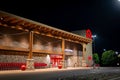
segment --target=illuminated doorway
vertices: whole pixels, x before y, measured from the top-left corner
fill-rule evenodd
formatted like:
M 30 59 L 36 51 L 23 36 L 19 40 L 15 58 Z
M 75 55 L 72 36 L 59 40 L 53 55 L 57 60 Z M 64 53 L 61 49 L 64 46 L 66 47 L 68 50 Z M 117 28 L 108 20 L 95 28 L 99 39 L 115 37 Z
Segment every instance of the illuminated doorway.
M 50 55 L 51 60 L 51 64 L 53 68 L 55 67 L 59 67 L 58 66 L 62 60 L 62 56 L 60 55 Z

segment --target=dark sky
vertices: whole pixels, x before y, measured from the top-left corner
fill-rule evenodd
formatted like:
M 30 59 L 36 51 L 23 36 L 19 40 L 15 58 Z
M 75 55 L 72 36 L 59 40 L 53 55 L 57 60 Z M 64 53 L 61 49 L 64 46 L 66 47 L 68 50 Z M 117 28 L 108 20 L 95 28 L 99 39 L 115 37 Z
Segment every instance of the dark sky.
M 23 17 L 49 25 L 66 31 L 70 31 L 86 29 L 91 29 L 92 33 L 97 35 L 97 37 L 95 40 L 95 46 L 96 52 L 101 53 L 105 47 L 106 50 L 110 50 L 111 49 L 120 52 L 120 2 L 119 2 L 116 0 L 62 0 L 54 0 L 56 1 L 48 0 L 37 0 L 39 1 L 33 0 L 26 0 L 22 1 L 14 0 L 16 1 L 10 0 L 6 1 L 1 1 L 0 4 L 0 8 L 1 10 L 9 12 L 19 16 Z

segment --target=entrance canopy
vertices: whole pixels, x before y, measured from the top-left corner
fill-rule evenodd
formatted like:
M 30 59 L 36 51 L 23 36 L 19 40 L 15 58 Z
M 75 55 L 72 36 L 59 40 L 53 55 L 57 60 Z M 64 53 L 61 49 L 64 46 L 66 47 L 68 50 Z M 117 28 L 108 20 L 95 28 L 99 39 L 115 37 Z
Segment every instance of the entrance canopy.
M 34 21 L 24 18 L 18 16 L 2 11 L 0 11 L 0 26 L 15 28 L 20 30 L 27 31 L 33 31 L 35 33 L 48 36 L 51 37 L 57 38 L 59 39 L 63 39 L 73 42 L 79 43 L 83 42 L 84 43 L 88 43 L 92 42 L 92 39 L 91 39 L 77 35 L 78 34 L 75 34 L 62 30 L 46 25 L 39 22 Z

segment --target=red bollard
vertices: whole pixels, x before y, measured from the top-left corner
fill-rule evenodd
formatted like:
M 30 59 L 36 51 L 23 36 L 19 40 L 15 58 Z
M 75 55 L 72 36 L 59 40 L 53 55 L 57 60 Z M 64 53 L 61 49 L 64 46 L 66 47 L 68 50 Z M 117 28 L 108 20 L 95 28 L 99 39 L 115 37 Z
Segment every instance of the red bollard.
M 62 67 L 62 65 L 58 65 L 58 68 L 61 69 Z
M 21 68 L 22 71 L 26 70 L 26 66 L 24 65 L 22 65 Z

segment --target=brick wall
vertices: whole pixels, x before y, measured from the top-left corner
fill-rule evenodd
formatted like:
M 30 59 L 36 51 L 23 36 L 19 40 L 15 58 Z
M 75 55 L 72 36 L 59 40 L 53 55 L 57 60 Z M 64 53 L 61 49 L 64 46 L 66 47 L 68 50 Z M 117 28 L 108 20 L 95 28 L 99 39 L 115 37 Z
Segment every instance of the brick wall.
M 28 56 L 28 52 L 24 52 L 14 51 L 0 50 L 0 62 L 5 63 L 26 63 L 26 59 L 28 58 L 27 54 Z M 50 59 L 49 55 L 33 55 L 34 62 L 39 63 L 46 63 L 47 65 L 48 67 L 50 63 Z M 35 52 L 34 54 L 36 54 Z M 37 52 L 37 54 L 38 54 L 38 53 Z M 40 54 L 40 53 L 39 52 L 39 54 Z
M 0 62 L 26 62 L 27 54 L 29 53 L 25 52 L 14 51 L 4 50 L 0 50 Z

